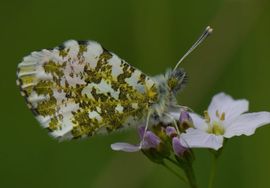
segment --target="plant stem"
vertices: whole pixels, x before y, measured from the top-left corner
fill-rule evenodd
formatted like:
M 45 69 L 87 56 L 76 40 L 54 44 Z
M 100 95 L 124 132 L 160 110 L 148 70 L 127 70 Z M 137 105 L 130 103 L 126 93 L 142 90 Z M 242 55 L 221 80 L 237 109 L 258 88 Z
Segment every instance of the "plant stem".
M 212 166 L 210 174 L 208 188 L 213 188 L 213 185 L 216 173 L 217 163 L 218 156 L 217 155 L 213 155 L 213 159 Z
M 186 183 L 190 185 L 191 188 L 198 188 L 196 181 L 196 179 L 192 165 L 192 162 L 188 161 L 182 162 L 184 163 L 179 163 L 176 161 L 168 157 L 169 158 L 165 158 L 169 161 L 177 166 L 183 170 L 184 170 L 186 176 L 188 180 L 188 183 L 186 179 Z
M 187 179 L 188 177 L 188 183 L 189 181 L 190 188 L 198 188 L 196 181 L 196 179 L 193 168 L 191 163 L 187 163 L 187 165 L 185 165 L 183 169 L 184 169 Z
M 188 183 L 186 179 L 185 177 L 184 179 L 184 177 L 180 175 L 176 172 L 170 167 L 165 163 L 162 163 L 162 167 L 163 166 L 169 171 L 176 176 L 182 181 L 186 184 Z
M 179 163 L 178 162 L 174 160 L 169 157 L 165 158 L 173 164 L 182 169 L 179 165 Z

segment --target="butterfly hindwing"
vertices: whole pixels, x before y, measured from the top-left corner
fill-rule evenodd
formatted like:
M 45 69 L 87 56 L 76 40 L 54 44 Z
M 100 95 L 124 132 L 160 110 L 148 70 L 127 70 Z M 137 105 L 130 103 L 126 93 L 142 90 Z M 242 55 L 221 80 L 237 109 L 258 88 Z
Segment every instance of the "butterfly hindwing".
M 120 128 L 127 125 L 133 125 L 143 119 L 149 107 L 149 102 L 157 99 L 158 92 L 154 81 L 139 70 L 131 66 L 116 55 L 104 49 L 101 45 L 96 42 L 90 41 L 79 41 L 71 40 L 66 42 L 62 45 L 51 50 L 44 50 L 37 52 L 32 52 L 28 57 L 27 55 L 18 66 L 17 76 L 22 95 L 25 97 L 27 104 L 43 127 L 48 129 L 54 137 L 61 139 L 69 139 L 90 136 L 99 132 L 109 132 Z

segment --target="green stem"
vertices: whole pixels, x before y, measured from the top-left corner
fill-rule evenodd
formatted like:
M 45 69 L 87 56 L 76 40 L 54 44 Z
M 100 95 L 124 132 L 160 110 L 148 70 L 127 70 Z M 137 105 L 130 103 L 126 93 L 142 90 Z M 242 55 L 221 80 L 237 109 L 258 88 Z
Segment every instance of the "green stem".
M 162 167 L 163 166 L 169 171 L 176 176 L 182 181 L 186 184 L 188 183 L 186 179 L 182 176 L 180 175 L 176 172 L 170 167 L 165 163 L 162 163 Z
M 196 179 L 192 165 L 193 164 L 189 161 L 184 161 L 186 162 L 182 163 L 181 164 L 174 160 L 168 157 L 169 158 L 165 158 L 169 161 L 177 166 L 183 170 L 184 170 L 186 176 L 188 180 L 188 183 L 186 180 L 186 183 L 190 185 L 191 188 L 196 188 L 198 187 L 196 181 Z
M 188 183 L 189 181 L 190 188 L 198 188 L 196 181 L 196 179 L 193 168 L 191 163 L 187 163 L 189 164 L 185 165 L 183 169 L 184 169 L 187 179 L 188 177 Z
M 218 156 L 217 155 L 213 155 L 213 159 L 212 166 L 210 174 L 208 188 L 213 188 L 213 185 L 216 173 L 217 166 L 217 162 Z
M 173 164 L 182 169 L 178 162 L 174 160 L 169 157 L 165 158 Z

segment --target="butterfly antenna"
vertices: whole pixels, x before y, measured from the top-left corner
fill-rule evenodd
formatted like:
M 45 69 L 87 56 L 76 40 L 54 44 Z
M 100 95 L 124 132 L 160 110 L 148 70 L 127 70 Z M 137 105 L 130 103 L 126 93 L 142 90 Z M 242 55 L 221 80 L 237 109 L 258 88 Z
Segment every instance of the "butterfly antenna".
M 208 25 L 202 34 L 197 40 L 191 47 L 178 62 L 175 67 L 174 70 L 176 70 L 184 59 L 197 47 L 213 32 L 213 29 L 209 26 Z

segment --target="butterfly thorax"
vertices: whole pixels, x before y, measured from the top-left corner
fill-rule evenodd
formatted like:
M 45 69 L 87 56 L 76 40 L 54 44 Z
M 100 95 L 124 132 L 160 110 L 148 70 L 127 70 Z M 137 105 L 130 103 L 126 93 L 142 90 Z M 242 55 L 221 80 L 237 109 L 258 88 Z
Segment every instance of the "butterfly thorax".
M 178 69 L 173 71 L 172 70 L 168 70 L 165 75 L 159 75 L 152 78 L 155 82 L 157 87 L 158 95 L 157 99 L 152 105 L 151 103 L 151 108 L 153 112 L 153 119 L 158 122 L 165 120 L 166 121 L 167 114 L 173 109 L 177 106 L 177 102 L 176 97 L 178 93 L 182 90 L 186 83 L 187 79 L 186 73 L 182 69 Z

